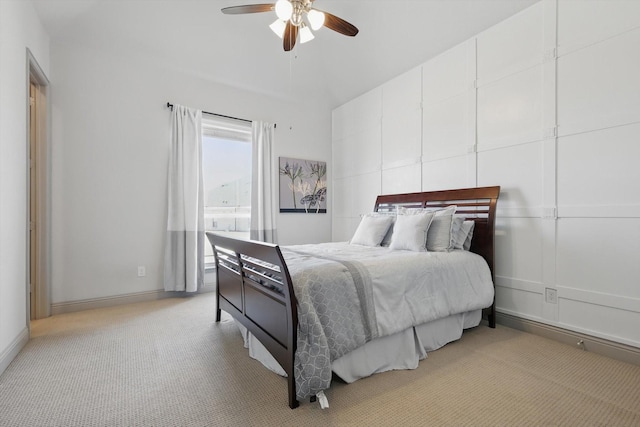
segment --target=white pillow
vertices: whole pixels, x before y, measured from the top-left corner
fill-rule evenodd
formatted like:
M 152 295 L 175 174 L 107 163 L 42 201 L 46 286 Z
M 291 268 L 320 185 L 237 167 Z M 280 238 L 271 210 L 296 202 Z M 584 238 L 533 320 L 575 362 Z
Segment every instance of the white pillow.
M 454 244 L 454 249 L 460 249 L 469 250 L 472 236 L 472 232 L 475 225 L 475 221 L 471 220 L 465 220 L 464 217 L 460 217 L 454 216 L 453 220 L 452 231 L 452 237 Z M 465 248 L 465 243 L 467 244 Z
M 388 230 L 393 220 L 392 216 L 374 215 L 368 214 L 363 217 L 350 242 L 352 244 L 368 246 L 379 246 L 381 242 Z
M 453 205 L 446 208 L 435 211 L 435 214 L 427 236 L 427 250 L 432 251 L 449 251 L 453 248 L 452 239 L 452 232 L 453 216 L 458 206 Z
M 388 247 L 390 243 L 397 214 L 395 210 L 393 211 L 372 212 L 365 215 L 372 216 L 381 216 L 390 217 L 392 220 L 391 224 L 383 239 L 380 244 L 380 246 Z
M 399 212 L 396 218 L 394 229 L 389 247 L 391 249 L 399 250 L 426 251 L 427 235 L 430 225 L 434 217 L 434 212 L 399 213 Z
M 427 238 L 427 250 L 440 252 L 449 251 L 454 247 L 452 235 L 453 216 L 458 206 L 452 205 L 445 208 L 434 208 L 406 209 L 400 208 L 399 213 L 420 212 L 431 212 L 435 214 L 432 222 L 429 228 Z

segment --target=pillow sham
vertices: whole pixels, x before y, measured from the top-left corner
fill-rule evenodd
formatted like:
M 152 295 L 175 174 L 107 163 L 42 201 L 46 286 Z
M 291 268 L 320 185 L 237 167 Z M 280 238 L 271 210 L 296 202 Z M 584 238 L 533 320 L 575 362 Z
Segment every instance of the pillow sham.
M 469 220 L 466 221 L 464 221 L 463 226 L 462 226 L 464 230 L 465 226 L 468 228 L 466 238 L 463 245 L 463 249 L 468 251 L 470 248 L 472 240 L 474 227 L 475 227 L 475 221 Z
M 366 215 L 373 216 L 381 216 L 390 217 L 392 220 L 391 224 L 380 244 L 380 246 L 388 247 L 390 243 L 396 219 L 397 214 L 395 210 L 394 211 L 372 212 Z
M 453 249 L 461 249 L 465 239 L 467 235 L 463 233 L 461 228 L 464 221 L 464 217 L 456 215 L 454 215 L 452 222 L 452 235 L 451 240 L 452 238 Z
M 453 215 L 457 208 L 456 204 L 439 210 L 435 211 L 435 215 L 427 237 L 427 250 L 432 251 L 446 252 L 452 250 L 452 235 L 451 231 L 453 222 Z
M 414 212 L 430 212 L 434 213 L 434 217 L 428 231 L 427 240 L 427 250 L 442 252 L 453 250 L 452 230 L 453 220 L 453 216 L 457 208 L 457 205 L 452 205 L 445 208 L 434 208 L 406 209 L 400 208 L 399 213 Z
M 472 232 L 475 225 L 475 221 L 471 220 L 467 220 L 463 217 L 454 216 L 453 221 L 452 229 L 453 249 L 460 249 L 469 250 L 472 236 Z M 466 247 L 465 249 L 465 243 L 467 243 Z
M 428 212 L 404 213 L 398 212 L 396 219 L 392 236 L 389 248 L 396 250 L 426 251 L 427 236 L 428 230 L 434 217 L 434 212 Z
M 352 244 L 367 246 L 379 246 L 392 223 L 393 217 L 386 215 L 376 215 L 366 214 L 361 220 L 350 242 Z

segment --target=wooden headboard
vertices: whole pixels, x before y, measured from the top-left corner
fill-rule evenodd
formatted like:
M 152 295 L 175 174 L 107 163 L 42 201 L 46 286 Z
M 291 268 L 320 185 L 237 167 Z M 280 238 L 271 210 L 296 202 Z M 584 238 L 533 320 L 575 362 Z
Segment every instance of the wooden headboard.
M 494 283 L 495 283 L 494 264 L 494 232 L 497 200 L 499 196 L 500 186 L 493 186 L 426 192 L 385 195 L 378 196 L 376 200 L 374 210 L 379 212 L 394 211 L 400 206 L 410 208 L 441 207 L 456 205 L 456 215 L 462 215 L 467 219 L 475 221 L 472 241 L 470 251 L 478 254 L 486 260 L 489 266 Z M 495 327 L 495 299 L 488 315 L 490 327 Z

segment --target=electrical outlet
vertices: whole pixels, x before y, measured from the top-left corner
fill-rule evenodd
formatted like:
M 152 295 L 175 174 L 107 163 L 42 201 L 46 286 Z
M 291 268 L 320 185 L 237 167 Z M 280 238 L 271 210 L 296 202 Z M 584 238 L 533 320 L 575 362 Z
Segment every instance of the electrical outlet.
M 557 304 L 557 290 L 552 288 L 545 288 L 545 301 L 548 303 L 553 304 Z
M 146 270 L 145 266 L 138 266 L 137 270 L 138 274 L 137 272 L 138 277 L 144 277 L 146 274 Z

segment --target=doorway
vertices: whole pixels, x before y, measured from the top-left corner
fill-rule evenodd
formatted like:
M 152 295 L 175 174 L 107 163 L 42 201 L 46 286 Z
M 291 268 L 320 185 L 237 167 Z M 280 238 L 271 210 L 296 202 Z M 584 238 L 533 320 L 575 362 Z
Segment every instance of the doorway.
M 27 222 L 27 312 L 28 322 L 50 316 L 50 214 L 51 210 L 50 195 L 50 164 L 51 160 L 49 139 L 50 127 L 48 118 L 49 106 L 48 94 L 49 90 L 49 83 L 46 76 L 29 50 L 27 50 L 27 57 L 29 74 L 28 78 L 27 127 L 27 170 L 27 211 L 28 215 Z

